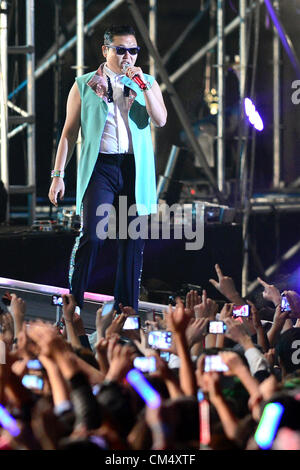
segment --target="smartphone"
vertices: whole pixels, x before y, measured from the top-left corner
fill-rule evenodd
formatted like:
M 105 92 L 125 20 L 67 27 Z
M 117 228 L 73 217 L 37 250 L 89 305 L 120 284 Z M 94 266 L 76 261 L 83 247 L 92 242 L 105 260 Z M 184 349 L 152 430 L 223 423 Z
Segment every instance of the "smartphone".
M 136 330 L 140 329 L 140 317 L 136 316 L 129 316 L 125 321 L 123 328 L 123 330 Z
M 161 351 L 160 353 L 160 357 L 166 361 L 167 362 L 169 362 L 170 358 L 170 353 L 166 351 Z
M 292 309 L 291 308 L 286 296 L 283 294 L 281 294 L 281 312 L 291 312 Z
M 154 372 L 156 369 L 156 361 L 155 357 L 151 356 L 153 357 L 136 357 L 133 362 L 133 365 L 134 367 L 142 372 Z
M 172 334 L 170 331 L 166 331 L 156 330 L 158 331 L 153 331 L 149 332 L 148 337 L 148 345 L 153 348 L 158 349 L 168 349 L 171 347 L 172 343 Z
M 226 324 L 222 321 L 210 321 L 208 325 L 208 333 L 217 334 L 223 334 L 225 333 L 227 328 Z
M 24 375 L 22 379 L 22 384 L 27 388 L 31 390 L 42 390 L 44 385 L 44 382 L 42 378 L 38 376 L 34 375 L 26 374 L 28 375 Z
M 209 372 L 213 371 L 218 372 L 225 372 L 229 370 L 228 366 L 224 363 L 220 355 L 207 355 L 205 358 L 204 368 L 204 372 Z
M 26 365 L 28 369 L 38 370 L 42 370 L 43 369 L 43 365 L 41 363 L 38 359 L 33 359 L 35 360 L 29 360 Z
M 20 430 L 16 421 L 5 408 L 0 403 L 0 422 L 1 426 L 5 429 L 14 437 L 18 436 L 20 434 Z
M 275 402 L 273 403 L 268 403 L 265 407 L 258 426 L 254 436 L 255 440 L 261 449 L 268 449 L 271 447 L 276 435 L 282 416 L 284 412 L 284 406 L 280 403 Z
M 63 301 L 62 296 L 58 295 L 52 295 L 52 299 L 51 304 L 57 306 L 57 305 L 61 306 L 63 305 Z
M 101 316 L 104 316 L 110 313 L 113 309 L 114 301 L 109 301 L 104 303 L 103 303 L 102 307 L 102 311 Z
M 150 408 L 158 408 L 161 403 L 161 399 L 158 393 L 150 384 L 140 371 L 136 369 L 132 369 L 127 373 L 126 378 L 127 380 Z
M 232 312 L 232 316 L 236 318 L 237 317 L 248 317 L 250 312 L 250 306 L 247 304 L 243 304 L 245 305 L 234 305 Z

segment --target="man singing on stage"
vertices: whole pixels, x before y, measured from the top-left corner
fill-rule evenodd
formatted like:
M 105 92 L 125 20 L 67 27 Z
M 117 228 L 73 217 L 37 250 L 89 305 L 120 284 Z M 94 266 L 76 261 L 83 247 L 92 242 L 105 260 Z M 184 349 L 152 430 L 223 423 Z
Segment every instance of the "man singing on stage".
M 82 228 L 79 236 L 76 240 L 71 257 L 69 277 L 70 291 L 74 296 L 78 306 L 83 307 L 84 292 L 88 286 L 89 278 L 96 261 L 98 249 L 102 249 L 105 237 L 96 232 L 103 217 L 98 207 L 104 204 L 117 206 L 118 196 L 127 197 L 127 208 L 136 203 L 136 216 L 146 216 L 155 210 L 156 198 L 155 165 L 150 126 L 150 121 L 160 128 L 166 124 L 167 113 L 159 86 L 154 77 L 143 73 L 140 67 L 135 66 L 139 50 L 134 31 L 129 25 L 111 27 L 105 31 L 102 53 L 106 60 L 97 70 L 77 78 L 69 93 L 67 104 L 66 119 L 56 154 L 55 166 L 51 173 L 52 183 L 49 192 L 49 199 L 57 208 L 57 196 L 63 199 L 65 188 L 63 178 L 66 165 L 73 153 L 80 127 L 82 139 L 81 155 L 77 171 L 76 214 L 81 214 Z M 144 238 L 132 239 L 127 235 L 127 239 L 118 239 L 118 261 L 114 295 L 114 308 L 119 311 L 119 303 L 133 307 L 138 313 L 138 302 L 144 244 Z M 133 220 L 135 216 L 127 216 L 128 224 Z M 107 223 L 103 229 L 107 233 Z

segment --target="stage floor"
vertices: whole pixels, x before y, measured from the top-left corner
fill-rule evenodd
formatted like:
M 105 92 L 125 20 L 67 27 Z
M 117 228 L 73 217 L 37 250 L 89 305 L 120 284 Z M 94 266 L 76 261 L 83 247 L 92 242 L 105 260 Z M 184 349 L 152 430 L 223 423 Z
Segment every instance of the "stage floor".
M 207 290 L 208 296 L 216 296 L 216 290 L 209 282 L 209 278 L 215 278 L 216 274 L 214 265 L 218 263 L 225 273 L 229 274 L 234 278 L 238 290 L 240 286 L 242 263 L 242 230 L 240 225 L 234 224 L 216 224 L 205 225 L 204 242 L 203 248 L 196 250 L 186 250 L 186 244 L 189 240 L 184 238 L 176 239 L 173 233 L 169 239 L 159 238 L 146 240 L 143 259 L 143 269 L 141 282 L 144 292 L 148 293 L 147 300 L 152 303 L 167 305 L 169 294 L 176 294 L 185 283 L 199 286 Z M 73 231 L 45 231 L 37 232 L 33 231 L 28 227 L 13 226 L 0 228 L 0 277 L 42 285 L 53 286 L 60 288 L 69 288 L 68 274 L 70 258 L 77 233 Z M 98 294 L 113 296 L 117 262 L 118 244 L 117 240 L 107 239 L 99 253 L 86 291 Z

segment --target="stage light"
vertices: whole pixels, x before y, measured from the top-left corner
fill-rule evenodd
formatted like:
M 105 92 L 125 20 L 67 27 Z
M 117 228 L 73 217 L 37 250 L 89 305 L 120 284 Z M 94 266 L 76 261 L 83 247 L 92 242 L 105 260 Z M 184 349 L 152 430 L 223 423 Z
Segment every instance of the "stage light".
M 256 130 L 261 131 L 265 128 L 264 127 L 262 119 L 255 107 L 253 103 L 249 98 L 245 98 L 244 103 L 245 111 L 246 115 L 248 118 L 249 122 L 253 125 Z

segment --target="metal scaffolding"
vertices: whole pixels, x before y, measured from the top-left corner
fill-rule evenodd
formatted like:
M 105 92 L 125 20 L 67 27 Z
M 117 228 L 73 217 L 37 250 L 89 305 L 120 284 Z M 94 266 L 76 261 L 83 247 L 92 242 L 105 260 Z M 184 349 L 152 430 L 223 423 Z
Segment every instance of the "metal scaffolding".
M 35 67 L 34 30 L 34 16 L 35 0 L 26 0 L 26 44 L 22 46 L 14 46 L 8 47 L 7 34 L 7 22 L 8 6 L 6 1 L 1 1 L 1 28 L 0 32 L 1 48 L 1 61 L 0 65 L 1 73 L 0 85 L 1 91 L 1 178 L 9 196 L 15 194 L 26 194 L 28 198 L 28 208 L 27 213 L 28 223 L 32 224 L 35 218 L 36 200 L 36 186 L 35 165 L 36 161 L 35 152 L 35 86 L 34 71 Z M 26 65 L 27 85 L 26 89 L 27 107 L 26 111 L 15 105 L 9 101 L 7 88 L 8 78 L 7 74 L 8 68 L 8 54 L 19 54 L 26 55 Z M 26 183 L 23 185 L 11 185 L 9 175 L 8 140 L 26 127 L 27 133 L 27 155 L 25 168 L 26 174 Z M 6 216 L 7 223 L 10 220 L 9 197 Z M 8 107 L 18 114 L 10 116 L 8 113 Z M 12 131 L 8 132 L 8 125 L 17 125 Z
M 236 185 L 238 193 L 238 209 L 243 217 L 243 229 L 244 249 L 242 283 L 242 294 L 246 295 L 249 290 L 253 289 L 253 283 L 249 285 L 248 274 L 249 257 L 251 242 L 249 238 L 249 218 L 255 210 L 256 202 L 252 197 L 252 187 L 253 167 L 249 168 L 247 154 L 249 140 L 249 132 L 244 119 L 244 99 L 250 88 L 247 77 L 249 68 L 249 37 L 250 27 L 248 21 L 261 6 L 265 5 L 273 23 L 273 72 L 274 76 L 273 89 L 273 188 L 281 187 L 281 111 L 280 107 L 281 79 L 281 53 L 284 48 L 298 77 L 300 77 L 300 65 L 291 42 L 279 18 L 281 0 L 238 0 L 238 11 L 234 19 L 226 25 L 225 10 L 227 3 L 223 0 L 206 1 L 195 15 L 192 21 L 182 32 L 178 32 L 178 38 L 162 58 L 157 49 L 157 11 L 160 0 L 147 0 L 148 14 L 148 25 L 146 25 L 137 2 L 133 0 L 115 0 L 84 26 L 84 0 L 76 0 L 76 19 L 69 24 L 76 24 L 76 35 L 66 41 L 63 34 L 59 35 L 57 46 L 51 48 L 35 70 L 34 64 L 34 0 L 26 0 L 26 45 L 7 49 L 7 2 L 1 0 L 0 20 L 1 24 L 0 86 L 1 100 L 0 108 L 1 128 L 1 178 L 9 194 L 26 193 L 30 198 L 30 209 L 29 220 L 33 222 L 35 213 L 35 108 L 34 103 L 35 89 L 34 84 L 56 61 L 76 45 L 76 76 L 84 74 L 84 36 L 92 32 L 95 26 L 120 6 L 125 4 L 132 16 L 148 50 L 150 74 L 160 78 L 160 87 L 162 92 L 167 92 L 195 157 L 200 163 L 207 179 L 214 191 L 216 201 L 222 204 L 228 199 L 225 169 L 225 142 L 226 138 L 225 117 L 225 93 L 226 39 L 234 30 L 239 30 L 239 43 L 235 54 L 239 56 L 238 74 L 239 78 L 240 110 L 240 122 L 238 140 L 238 167 Z M 209 165 L 206 156 L 196 137 L 193 127 L 174 84 L 198 62 L 209 55 L 214 49 L 216 58 L 218 107 L 216 145 L 216 159 L 215 172 Z M 214 27 L 215 35 L 171 75 L 167 72 L 167 64 L 172 56 L 208 11 L 214 7 L 216 14 L 211 16 L 215 22 Z M 25 127 L 27 128 L 27 151 L 28 155 L 27 184 L 23 186 L 9 186 L 8 141 Z M 7 84 L 7 54 L 26 54 L 27 66 L 27 77 L 8 97 Z M 179 152 L 179 148 L 170 143 L 171 150 L 164 174 L 159 180 L 157 190 L 159 196 L 169 183 Z M 23 110 L 10 101 L 27 85 L 27 110 Z M 9 108 L 19 115 L 11 118 L 8 115 Z M 80 154 L 80 137 L 77 146 L 77 162 Z M 13 130 L 8 131 L 8 123 L 17 125 Z M 156 139 L 153 131 L 154 145 Z M 252 154 L 256 150 L 252 146 Z

